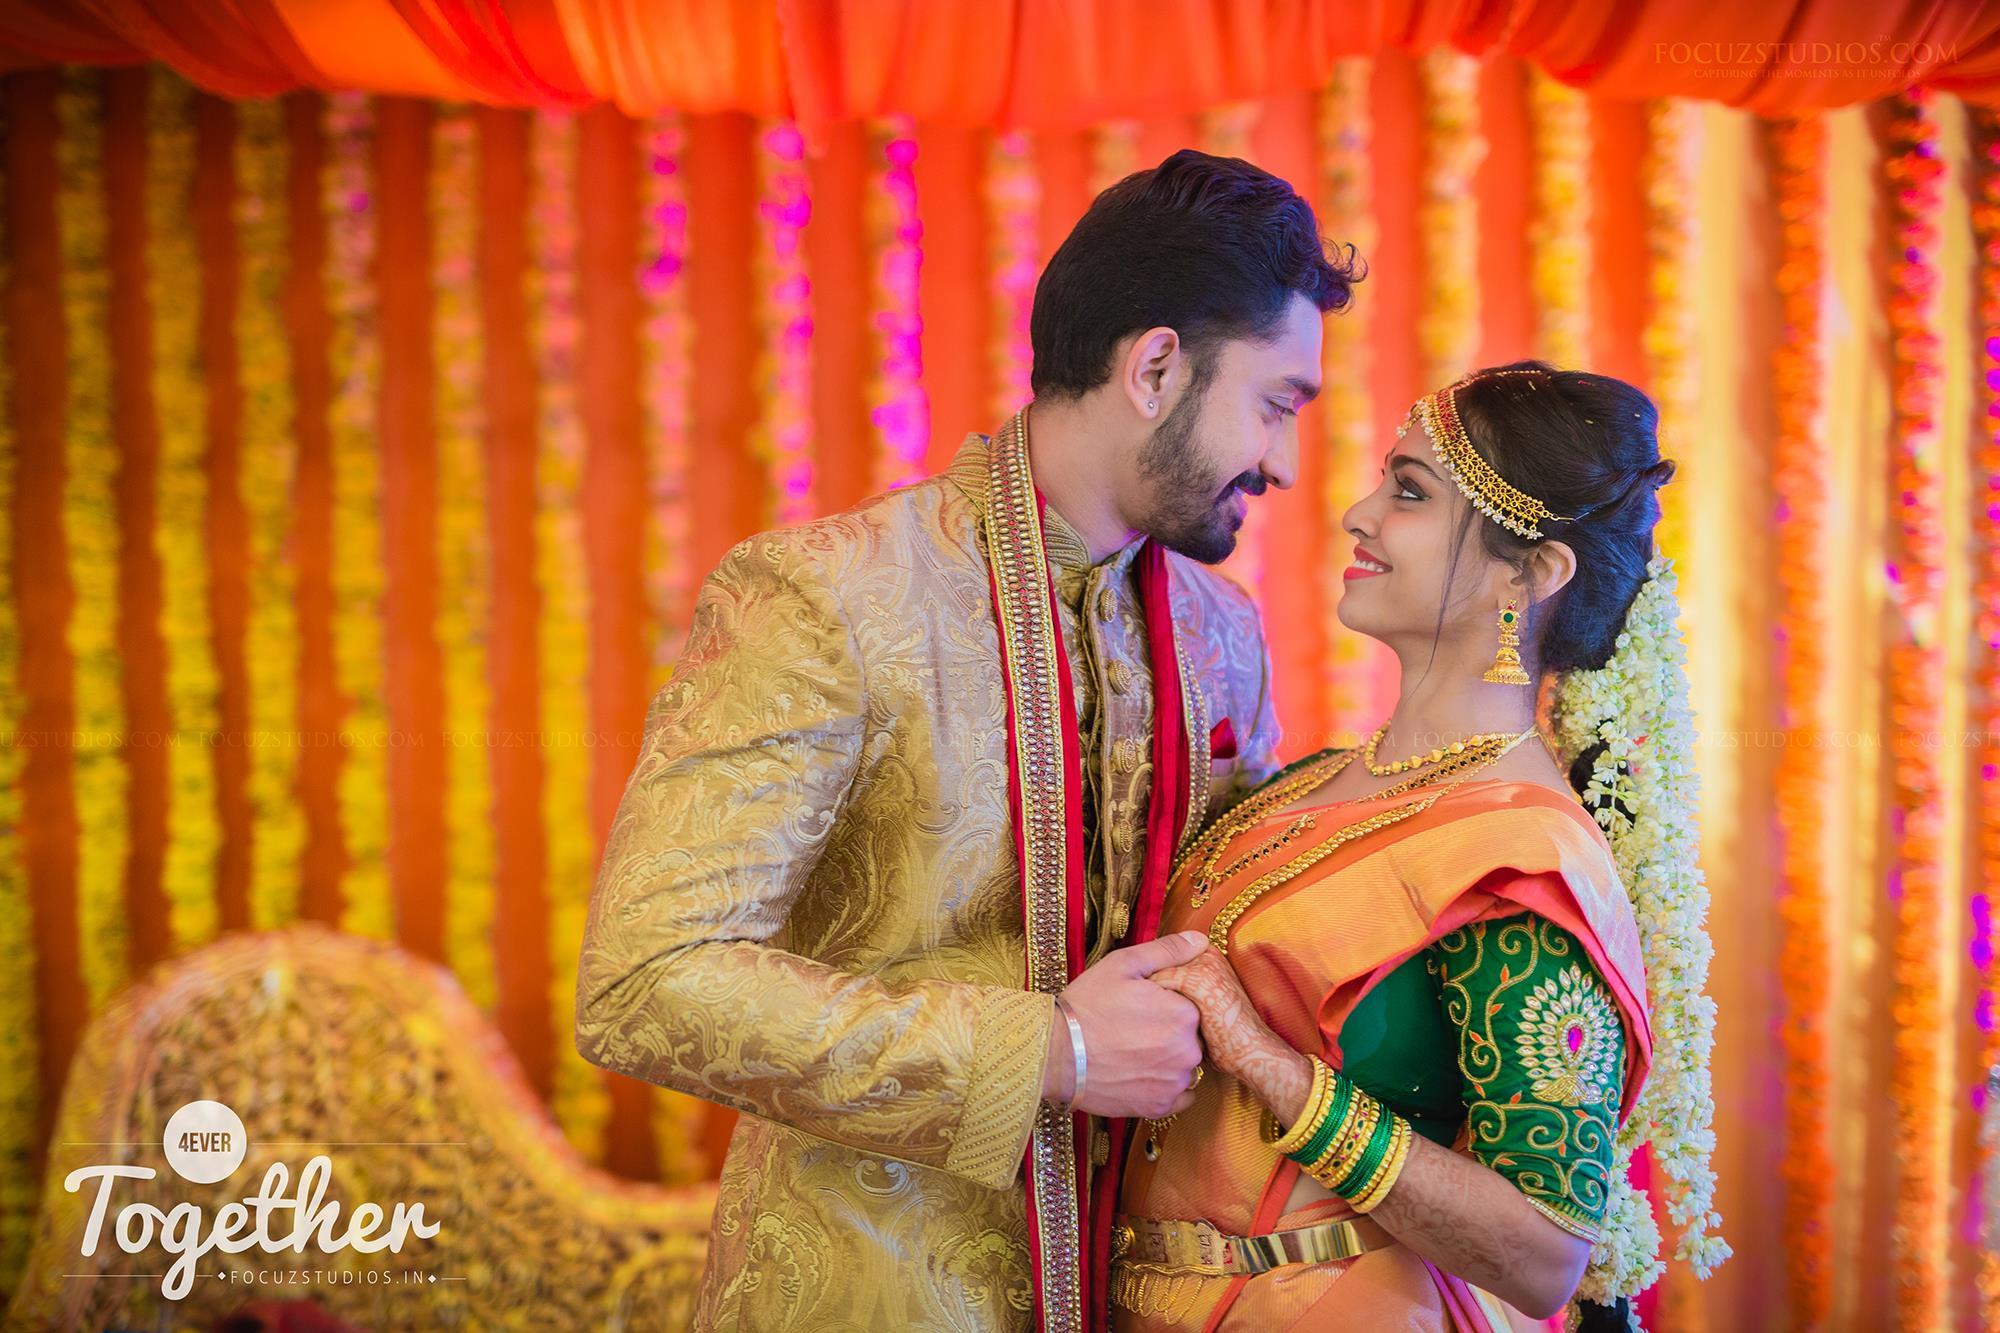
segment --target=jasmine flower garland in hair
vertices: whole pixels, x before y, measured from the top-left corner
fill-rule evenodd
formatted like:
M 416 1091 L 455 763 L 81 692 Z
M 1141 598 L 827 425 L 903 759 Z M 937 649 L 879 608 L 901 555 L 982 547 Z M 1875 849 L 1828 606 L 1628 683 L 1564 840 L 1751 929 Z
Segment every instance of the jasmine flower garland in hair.
M 1577 1297 L 1607 1304 L 1642 1291 L 1663 1275 L 1659 1237 L 1645 1194 L 1625 1181 L 1632 1152 L 1650 1142 L 1671 1222 L 1681 1231 L 1673 1253 L 1703 1279 L 1731 1253 L 1713 1206 L 1713 1102 L 1710 1071 L 1715 1009 L 1704 989 L 1713 950 L 1705 925 L 1710 897 L 1698 861 L 1699 842 L 1694 820 L 1699 785 L 1692 766 L 1693 733 L 1672 561 L 1655 555 L 1607 664 L 1599 670 L 1566 672 L 1555 694 L 1554 732 L 1565 763 L 1600 744 L 1583 796 L 1605 831 L 1634 911 L 1641 939 L 1655 1047 L 1651 1074 L 1618 1138 L 1607 1215 Z

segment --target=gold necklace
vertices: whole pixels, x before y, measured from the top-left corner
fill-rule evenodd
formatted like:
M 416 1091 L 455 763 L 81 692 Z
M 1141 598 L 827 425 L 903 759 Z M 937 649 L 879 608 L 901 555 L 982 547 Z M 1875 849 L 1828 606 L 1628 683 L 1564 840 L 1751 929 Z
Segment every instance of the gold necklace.
M 1231 836 L 1252 824 L 1266 812 L 1282 804 L 1293 795 L 1306 789 L 1316 775 L 1351 759 L 1352 750 L 1328 749 L 1299 761 L 1295 766 L 1296 771 L 1273 778 L 1263 787 L 1253 791 L 1220 815 L 1215 823 L 1204 829 L 1191 845 L 1177 856 L 1174 869 L 1180 869 L 1205 850 L 1212 852 L 1216 842 L 1227 842 L 1225 831 Z
M 1436 747 L 1427 754 L 1422 754 L 1384 764 L 1377 763 L 1377 748 L 1391 725 L 1386 721 L 1366 742 L 1363 749 L 1363 759 L 1369 772 L 1376 777 L 1392 776 L 1441 762 L 1448 757 L 1458 755 L 1472 749 L 1507 740 L 1512 733 L 1480 733 L 1460 741 Z
M 1377 791 L 1353 798 L 1344 804 L 1378 800 L 1399 795 L 1446 780 L 1452 776 L 1476 767 L 1481 767 L 1509 747 L 1505 743 L 1512 740 L 1512 736 L 1501 736 L 1501 744 L 1482 746 L 1459 755 L 1448 756 L 1436 768 Z
M 1296 772 L 1245 799 L 1204 832 L 1175 865 L 1176 874 L 1199 854 L 1203 857 L 1190 891 L 1189 904 L 1196 909 L 1204 905 L 1214 888 L 1250 864 L 1296 839 L 1302 833 L 1318 824 L 1309 811 L 1285 829 L 1225 867 L 1217 868 L 1232 843 L 1271 813 L 1333 779 L 1354 760 L 1355 750 L 1334 750 L 1309 760 Z M 1511 739 L 1507 733 L 1463 743 L 1455 753 L 1447 753 L 1434 771 L 1356 799 L 1372 800 L 1395 796 L 1445 778 L 1494 754 L 1497 745 Z
M 1176 874 L 1199 857 L 1201 864 L 1194 881 L 1190 902 L 1195 907 L 1201 906 L 1223 876 L 1217 875 L 1218 864 L 1232 841 L 1272 812 L 1325 781 L 1352 761 L 1354 750 L 1324 752 L 1304 762 L 1298 773 L 1276 781 L 1240 802 L 1217 820 L 1177 860 L 1172 872 Z
M 1324 841 L 1304 851 L 1292 861 L 1259 877 L 1243 890 L 1214 918 L 1208 932 L 1210 942 L 1226 955 L 1228 951 L 1228 932 L 1259 897 L 1316 865 L 1344 845 L 1374 831 L 1394 825 L 1423 812 L 1478 771 L 1488 767 L 1537 731 L 1532 725 L 1496 749 L 1459 770 L 1449 781 L 1442 782 L 1426 796 L 1342 828 Z
M 1221 869 L 1216 877 L 1216 882 L 1225 882 L 1250 864 L 1289 843 L 1305 832 L 1317 827 L 1317 816 L 1310 811 L 1294 819 L 1279 833 Z

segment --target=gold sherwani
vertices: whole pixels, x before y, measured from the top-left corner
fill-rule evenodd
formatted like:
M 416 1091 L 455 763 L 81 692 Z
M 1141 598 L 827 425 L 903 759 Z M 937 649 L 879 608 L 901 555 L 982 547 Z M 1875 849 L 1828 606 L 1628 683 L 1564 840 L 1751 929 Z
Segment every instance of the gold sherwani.
M 695 1327 L 732 1330 L 1028 1329 L 1033 1306 L 1020 1166 L 1039 1098 L 1053 1009 L 1050 996 L 1026 990 L 1020 871 L 1011 831 L 1005 685 L 982 524 L 988 436 L 971 434 L 946 472 L 833 517 L 743 541 L 703 584 L 686 653 L 649 708 L 640 755 L 622 797 L 593 894 L 578 975 L 577 1044 L 593 1063 L 743 1111 L 727 1155 Z M 1050 508 L 1045 533 L 1077 704 L 1084 776 L 1089 956 L 1097 959 L 1127 931 L 1144 852 L 1154 701 L 1131 547 L 1093 566 L 1075 532 Z M 1246 594 L 1210 568 L 1170 556 L 1171 602 L 1191 701 L 1191 824 L 1273 770 L 1277 732 L 1259 620 Z M 1209 739 L 1227 718 L 1241 753 L 1211 760 Z

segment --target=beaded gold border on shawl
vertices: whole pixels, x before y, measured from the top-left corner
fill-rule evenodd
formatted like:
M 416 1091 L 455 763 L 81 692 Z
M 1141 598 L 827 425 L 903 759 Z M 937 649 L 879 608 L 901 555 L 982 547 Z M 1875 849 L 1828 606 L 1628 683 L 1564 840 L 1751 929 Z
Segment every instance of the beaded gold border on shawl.
M 1210 794 L 1212 761 L 1206 699 L 1190 663 L 1179 629 L 1183 618 L 1175 616 L 1175 648 L 1180 667 L 1182 704 L 1190 756 L 1189 778 L 1190 788 L 1187 813 L 1176 842 L 1175 857 L 1185 852 L 1203 826 Z
M 1062 737 L 1060 665 L 1040 518 L 1019 414 L 994 438 L 988 457 L 989 489 L 983 519 L 996 594 L 996 610 L 1013 717 L 1014 762 L 1020 779 L 1028 989 L 1054 995 L 1068 983 L 1068 802 Z M 1069 1111 L 1040 1104 L 1029 1144 L 1029 1203 L 1037 1246 L 1036 1261 L 1044 1333 L 1080 1333 L 1084 1309 L 1076 1123 Z

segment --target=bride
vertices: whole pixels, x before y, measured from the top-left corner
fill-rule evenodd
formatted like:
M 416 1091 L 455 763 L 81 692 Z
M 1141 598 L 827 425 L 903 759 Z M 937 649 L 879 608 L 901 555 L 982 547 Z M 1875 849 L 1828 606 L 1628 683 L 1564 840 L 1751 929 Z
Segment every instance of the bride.
M 1219 817 L 1178 861 L 1160 929 L 1200 931 L 1213 946 L 1192 963 L 1154 976 L 1198 1006 L 1208 1065 L 1185 1112 L 1139 1126 L 1125 1173 L 1109 1273 L 1114 1325 L 1121 1329 L 1341 1328 L 1492 1331 L 1557 1326 L 1579 1289 L 1607 1304 L 1647 1286 L 1659 1273 L 1648 1201 L 1625 1180 L 1633 1129 L 1650 1124 L 1685 1256 L 1701 1274 L 1727 1254 L 1709 1210 L 1705 898 L 1685 827 L 1692 795 L 1671 572 L 1652 556 L 1658 489 L 1674 471 L 1659 455 L 1651 401 L 1621 380 L 1525 362 L 1475 373 L 1417 403 L 1385 460 L 1380 484 L 1343 516 L 1355 544 L 1338 610 L 1343 623 L 1392 647 L 1402 667 L 1396 708 L 1364 744 L 1301 759 Z M 1636 913 L 1628 880 L 1655 885 L 1656 910 Z M 1556 737 L 1536 720 L 1546 681 Z M 1647 1114 L 1632 1116 L 1652 1069 Z

